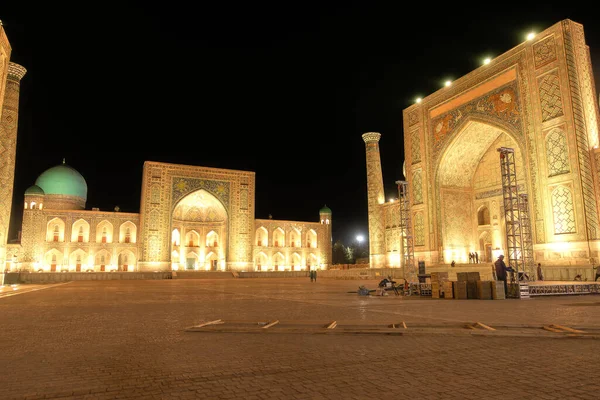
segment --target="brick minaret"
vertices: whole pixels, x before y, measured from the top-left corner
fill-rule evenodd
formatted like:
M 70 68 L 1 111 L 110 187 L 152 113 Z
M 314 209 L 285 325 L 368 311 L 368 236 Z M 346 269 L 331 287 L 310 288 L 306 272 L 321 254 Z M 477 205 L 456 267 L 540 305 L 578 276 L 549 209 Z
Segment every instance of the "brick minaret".
M 370 260 L 370 268 L 384 268 L 386 263 L 385 260 L 385 227 L 383 209 L 382 205 L 385 201 L 383 181 L 380 157 L 379 142 L 381 134 L 376 132 L 369 132 L 362 135 L 366 148 L 367 183 L 368 201 L 369 246 Z
M 7 237 L 9 228 L 13 193 L 15 163 L 17 139 L 18 108 L 19 104 L 20 82 L 26 72 L 25 68 L 15 63 L 9 62 L 8 67 L 6 83 L 0 121 L 0 270 L 4 270 L 6 263 L 6 251 Z

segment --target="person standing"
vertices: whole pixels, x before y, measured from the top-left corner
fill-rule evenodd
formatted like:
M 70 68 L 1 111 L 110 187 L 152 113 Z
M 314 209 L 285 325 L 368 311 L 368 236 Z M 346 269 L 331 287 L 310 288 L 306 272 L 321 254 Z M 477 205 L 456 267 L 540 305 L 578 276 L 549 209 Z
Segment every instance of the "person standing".
M 503 281 L 505 292 L 505 296 L 508 297 L 507 274 L 507 272 L 511 272 L 509 271 L 513 270 L 508 268 L 503 260 L 504 260 L 504 255 L 499 255 L 494 265 L 495 265 L 496 276 L 497 280 L 499 280 Z
M 312 270 L 309 271 L 310 281 L 313 282 L 314 280 L 314 271 Z
M 541 268 L 541 263 L 538 263 L 537 266 L 537 276 L 539 281 L 543 281 L 544 280 L 543 275 L 542 266 Z
M 313 272 L 313 277 L 315 283 L 317 280 L 317 271 L 316 268 Z
M 596 269 L 596 273 L 594 281 L 595 283 L 600 277 L 600 265 L 596 267 L 593 268 Z
M 475 252 L 474 255 L 475 259 L 475 263 L 477 263 L 478 265 L 479 261 L 478 252 Z

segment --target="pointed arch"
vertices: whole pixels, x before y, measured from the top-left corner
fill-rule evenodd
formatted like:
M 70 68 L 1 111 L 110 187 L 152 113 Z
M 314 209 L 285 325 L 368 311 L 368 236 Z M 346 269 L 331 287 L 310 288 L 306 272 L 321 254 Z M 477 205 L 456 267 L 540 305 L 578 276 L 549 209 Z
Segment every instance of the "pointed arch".
M 268 246 L 269 240 L 269 234 L 267 229 L 263 226 L 260 227 L 255 230 L 256 244 L 256 245 L 265 247 Z
M 277 227 L 273 232 L 273 246 L 276 247 L 284 247 L 285 243 L 285 232 L 281 227 Z
M 176 228 L 172 230 L 171 239 L 172 246 L 180 246 L 181 236 L 179 229 Z
M 490 225 L 490 212 L 488 207 L 484 205 L 480 206 L 477 212 L 478 225 L 480 226 L 485 225 Z
M 300 230 L 294 227 L 290 230 L 289 235 L 289 247 L 301 247 L 301 234 Z
M 123 250 L 118 254 L 117 259 L 118 263 L 117 270 L 126 272 L 130 271 L 134 271 L 137 264 L 137 261 L 135 255 L 132 251 L 128 250 Z
M 97 224 L 96 229 L 96 243 L 113 243 L 113 225 L 108 220 L 104 220 Z
M 186 232 L 186 236 L 185 245 L 188 247 L 198 247 L 200 242 L 200 235 L 196 230 L 192 229 Z
M 65 226 L 65 221 L 57 217 L 52 219 L 47 223 L 46 240 L 48 242 L 64 242 Z
M 43 269 L 52 272 L 59 272 L 63 269 L 64 261 L 64 256 L 62 252 L 55 248 L 52 248 L 45 253 L 44 258 L 44 265 Z
M 120 225 L 119 230 L 119 243 L 137 243 L 137 226 L 131 221 L 126 221 Z
M 75 249 L 69 256 L 69 270 L 79 272 L 85 271 L 91 267 L 87 263 L 88 258 L 87 254 L 88 253 L 81 249 Z
M 82 219 L 78 219 L 72 224 L 71 233 L 71 242 L 85 243 L 89 242 L 90 224 L 86 220 Z
M 310 248 L 317 248 L 318 238 L 317 232 L 313 229 L 309 229 L 307 232 L 307 239 L 306 237 L 307 243 L 307 247 Z
M 219 243 L 219 235 L 213 230 L 212 230 L 206 234 L 206 246 L 209 247 L 218 247 Z
M 264 252 L 260 251 L 256 256 L 255 263 L 255 270 L 258 271 L 263 271 L 268 270 L 269 266 L 268 259 L 267 255 Z
M 95 254 L 94 261 L 94 267 L 93 265 L 94 270 L 100 272 L 104 272 L 108 270 L 113 263 L 111 254 L 106 249 L 102 249 Z

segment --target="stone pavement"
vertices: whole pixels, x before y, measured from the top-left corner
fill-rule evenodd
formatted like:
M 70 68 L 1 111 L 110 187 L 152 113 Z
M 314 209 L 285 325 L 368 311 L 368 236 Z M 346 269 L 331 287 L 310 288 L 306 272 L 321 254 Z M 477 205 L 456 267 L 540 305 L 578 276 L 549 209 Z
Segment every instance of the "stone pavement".
M 597 399 L 600 395 L 600 384 L 597 371 L 600 364 L 600 341 L 592 337 L 547 336 L 539 325 L 557 324 L 585 330 L 600 329 L 600 295 L 531 298 L 527 300 L 448 300 L 444 299 L 358 296 L 355 292 L 359 284 L 375 289 L 377 281 L 325 280 L 313 283 L 307 278 L 286 279 L 79 281 L 41 289 L 44 285 L 19 285 L 20 295 L 0 297 L 0 399 L 324 399 L 412 398 L 417 399 Z M 187 328 L 217 319 L 255 323 L 279 320 L 319 327 L 331 322 L 367 327 L 405 321 L 410 332 L 412 326 L 457 326 L 477 320 L 491 327 L 510 326 L 530 327 L 530 332 L 540 332 L 539 336 L 452 334 L 339 334 L 291 333 L 261 330 L 234 333 L 221 331 L 191 332 Z

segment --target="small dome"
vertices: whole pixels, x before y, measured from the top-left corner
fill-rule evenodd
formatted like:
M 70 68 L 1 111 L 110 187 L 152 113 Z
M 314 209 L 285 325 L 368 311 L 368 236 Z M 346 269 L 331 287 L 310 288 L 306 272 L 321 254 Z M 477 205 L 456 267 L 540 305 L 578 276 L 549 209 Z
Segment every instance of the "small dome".
M 24 194 L 27 195 L 45 195 L 45 193 L 43 189 L 36 185 L 32 185 L 34 186 L 31 186 L 27 189 L 26 190 Z
M 42 173 L 36 180 L 35 185 L 39 186 L 47 196 L 53 194 L 59 195 L 76 196 L 82 198 L 84 201 L 87 200 L 87 183 L 81 174 L 73 168 L 65 164 L 64 159 L 62 164 L 51 168 Z
M 324 207 L 320 209 L 320 213 L 326 213 L 331 214 L 332 212 L 330 208 L 328 208 L 325 204 Z

